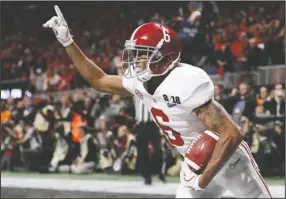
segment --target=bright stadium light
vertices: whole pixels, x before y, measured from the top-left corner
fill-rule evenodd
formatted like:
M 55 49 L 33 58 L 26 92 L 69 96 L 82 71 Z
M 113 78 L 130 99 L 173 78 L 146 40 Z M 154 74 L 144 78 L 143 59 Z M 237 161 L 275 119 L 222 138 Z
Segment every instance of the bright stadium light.
M 8 99 L 9 95 L 10 95 L 10 91 L 8 90 L 1 90 L 1 99 Z
M 12 88 L 11 93 L 12 98 L 21 98 L 22 96 L 22 90 L 20 89 L 13 89 Z

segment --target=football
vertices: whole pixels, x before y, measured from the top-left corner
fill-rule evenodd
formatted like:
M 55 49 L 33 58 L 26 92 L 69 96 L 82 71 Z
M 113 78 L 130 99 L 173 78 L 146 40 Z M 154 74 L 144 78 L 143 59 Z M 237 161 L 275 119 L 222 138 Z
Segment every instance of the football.
M 207 165 L 211 157 L 218 139 L 218 135 L 213 132 L 206 130 L 198 136 L 196 138 L 190 145 L 187 150 L 185 154 L 185 160 L 191 170 L 197 174 L 201 174 Z

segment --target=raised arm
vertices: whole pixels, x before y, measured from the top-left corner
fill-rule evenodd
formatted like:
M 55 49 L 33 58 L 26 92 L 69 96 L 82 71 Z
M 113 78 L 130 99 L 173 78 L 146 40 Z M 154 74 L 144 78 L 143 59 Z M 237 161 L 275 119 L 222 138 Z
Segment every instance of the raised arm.
M 194 110 L 197 115 L 201 121 L 205 124 L 207 128 L 219 134 L 219 139 L 216 145 L 211 158 L 209 162 L 201 176 L 199 180 L 199 186 L 204 189 L 215 176 L 223 166 L 224 164 L 231 156 L 235 151 L 243 139 L 243 137 L 240 131 L 237 126 L 232 120 L 228 114 L 225 110 L 219 103 L 214 100 L 210 100 L 210 101 Z
M 55 10 L 57 15 L 53 17 L 43 25 L 43 27 L 52 28 L 59 42 L 65 47 L 67 52 L 69 56 L 72 60 L 76 67 L 84 78 L 88 81 L 93 88 L 99 91 L 109 93 L 122 95 L 126 96 L 127 95 L 131 95 L 124 87 L 122 81 L 122 77 L 114 75 L 108 75 L 99 67 L 88 58 L 74 42 L 70 33 L 67 23 L 64 18 L 58 6 L 55 6 Z
M 87 57 L 85 55 L 75 43 L 73 42 L 72 44 L 66 47 L 66 50 L 69 56 L 81 74 L 90 84 L 93 88 L 99 91 L 107 93 L 117 94 L 125 96 L 127 95 L 131 95 L 123 86 L 122 80 L 122 76 L 114 75 L 108 75 L 99 67 Z

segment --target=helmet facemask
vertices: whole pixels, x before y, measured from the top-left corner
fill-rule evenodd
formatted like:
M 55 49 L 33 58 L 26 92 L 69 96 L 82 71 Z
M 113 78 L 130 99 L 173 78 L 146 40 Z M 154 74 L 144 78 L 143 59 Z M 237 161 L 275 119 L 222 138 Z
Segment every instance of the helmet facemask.
M 122 54 L 122 64 L 123 72 L 126 78 L 130 78 L 137 77 L 141 81 L 145 82 L 151 79 L 151 77 L 165 75 L 179 60 L 180 54 L 176 57 L 175 53 L 171 53 L 164 55 L 158 50 L 162 47 L 163 41 L 162 39 L 156 47 L 152 47 L 146 46 L 135 45 L 135 41 L 126 40 L 125 47 Z

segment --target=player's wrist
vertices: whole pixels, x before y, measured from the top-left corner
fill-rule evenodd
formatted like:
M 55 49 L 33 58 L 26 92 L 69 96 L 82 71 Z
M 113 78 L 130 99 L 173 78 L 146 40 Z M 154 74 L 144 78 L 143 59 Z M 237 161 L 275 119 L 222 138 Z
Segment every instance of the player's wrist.
M 198 185 L 201 189 L 205 189 L 208 185 L 207 181 L 205 180 L 203 174 L 201 174 L 200 176 L 199 174 L 198 181 Z
M 70 46 L 74 41 L 73 42 L 73 38 L 72 36 L 69 32 L 65 34 L 67 34 L 64 38 L 61 34 L 61 37 L 58 37 L 58 41 L 65 47 L 66 47 Z
M 201 190 L 202 189 L 206 188 L 202 183 L 200 179 L 200 177 L 199 175 L 198 182 L 198 186 Z
M 73 40 L 71 36 L 68 40 L 62 41 L 61 42 L 61 43 L 65 48 L 71 46 L 69 45 L 73 44 L 74 41 Z

